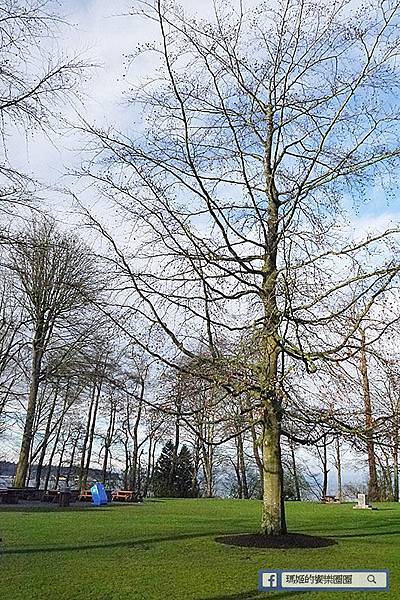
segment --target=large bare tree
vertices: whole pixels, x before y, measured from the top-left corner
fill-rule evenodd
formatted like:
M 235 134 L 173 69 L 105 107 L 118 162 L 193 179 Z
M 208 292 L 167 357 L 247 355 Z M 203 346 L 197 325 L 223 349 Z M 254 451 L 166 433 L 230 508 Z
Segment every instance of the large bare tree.
M 50 218 L 34 222 L 27 229 L 20 232 L 17 242 L 13 244 L 10 250 L 9 267 L 14 276 L 14 289 L 30 321 L 31 327 L 31 366 L 27 407 L 25 422 L 14 485 L 19 488 L 25 486 L 33 434 L 33 426 L 40 382 L 43 375 L 42 370 L 43 358 L 48 350 L 58 328 L 69 326 L 68 320 L 79 318 L 78 312 L 92 301 L 96 293 L 96 273 L 95 262 L 88 248 L 75 236 L 57 230 L 54 222 Z
M 285 388 L 287 375 L 296 363 L 304 378 L 311 377 L 322 361 L 341 361 L 356 351 L 351 338 L 371 311 L 375 301 L 398 283 L 398 228 L 390 225 L 374 232 L 354 232 L 349 223 L 351 205 L 371 193 L 389 193 L 400 154 L 398 88 L 399 2 L 374 0 L 353 11 L 348 1 L 281 0 L 245 10 L 240 2 L 233 8 L 217 2 L 214 15 L 207 22 L 187 14 L 180 6 L 159 0 L 137 0 L 133 12 L 136 18 L 143 18 L 158 26 L 159 39 L 143 49 L 159 58 L 158 71 L 130 92 L 133 109 L 143 108 L 143 127 L 132 133 L 85 126 L 100 161 L 88 163 L 84 171 L 122 213 L 130 237 L 127 245 L 93 214 L 87 216 L 108 241 L 113 254 L 107 257 L 112 275 L 119 277 L 118 301 L 139 320 L 149 322 L 153 335 L 145 340 L 140 328 L 130 328 L 131 337 L 154 357 L 180 370 L 180 356 L 209 355 L 201 374 L 240 398 L 245 394 L 260 429 L 263 471 L 263 506 L 261 530 L 266 534 L 286 533 L 282 486 L 281 434 L 283 418 L 291 400 Z M 228 351 L 219 351 L 221 337 Z M 120 325 L 129 330 L 127 319 Z

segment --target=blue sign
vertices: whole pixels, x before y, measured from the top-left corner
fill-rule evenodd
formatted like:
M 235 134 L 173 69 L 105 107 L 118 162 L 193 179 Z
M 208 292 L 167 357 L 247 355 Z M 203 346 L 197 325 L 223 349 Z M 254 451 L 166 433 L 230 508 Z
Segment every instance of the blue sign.
M 97 506 L 103 505 L 107 505 L 108 501 L 104 486 L 103 484 L 96 483 L 91 487 L 92 499 L 93 504 Z

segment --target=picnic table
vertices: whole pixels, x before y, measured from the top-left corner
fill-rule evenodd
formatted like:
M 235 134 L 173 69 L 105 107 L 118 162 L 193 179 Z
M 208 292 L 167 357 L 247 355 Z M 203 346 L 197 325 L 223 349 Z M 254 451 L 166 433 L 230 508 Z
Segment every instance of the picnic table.
M 131 490 L 117 490 L 119 491 L 112 492 L 112 499 L 113 501 L 132 502 L 134 499 L 135 495 L 133 491 Z
M 43 494 L 42 499 L 43 502 L 58 503 L 60 507 L 68 507 L 71 501 L 74 502 L 73 494 L 67 489 L 62 490 L 48 490 Z
M 335 503 L 339 502 L 339 499 L 332 495 L 326 495 L 321 497 L 321 502 L 324 503 Z
M 41 501 L 43 497 L 43 496 L 46 492 L 45 490 L 32 487 L 26 487 L 21 489 L 21 493 L 20 495 L 21 499 L 25 500 L 34 501 Z
M 65 489 L 66 490 L 60 490 L 58 500 L 60 508 L 61 507 L 68 507 L 70 506 L 71 498 L 71 493 L 69 490 Z
M 79 501 L 87 502 L 91 502 L 92 500 L 92 494 L 90 490 L 81 490 L 80 494 L 79 495 Z
M 112 501 L 131 502 L 140 502 L 142 501 L 142 497 L 136 492 L 132 490 L 120 490 L 112 492 Z
M 16 488 L 6 488 L 8 489 L 0 490 L 0 502 L 6 504 L 17 504 L 19 499 L 18 489 Z
M 46 490 L 41 499 L 42 502 L 47 502 L 52 503 L 58 501 L 59 492 L 56 490 Z

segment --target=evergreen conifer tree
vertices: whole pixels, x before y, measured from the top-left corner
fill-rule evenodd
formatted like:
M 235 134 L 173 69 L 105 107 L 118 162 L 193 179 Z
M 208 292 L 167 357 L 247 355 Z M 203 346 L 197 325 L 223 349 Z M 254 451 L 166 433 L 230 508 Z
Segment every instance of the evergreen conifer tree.
M 190 451 L 186 445 L 183 445 L 174 464 L 174 445 L 170 439 L 163 448 L 157 461 L 153 476 L 152 485 L 154 496 L 159 497 L 191 497 L 193 493 L 193 460 Z
M 179 453 L 177 462 L 176 475 L 177 496 L 182 497 L 192 497 L 193 460 L 191 453 L 186 445 L 183 445 Z
M 174 447 L 172 441 L 169 439 L 165 446 L 163 447 L 155 467 L 152 482 L 153 492 L 156 497 L 175 497 L 175 477 L 173 471 L 173 465 Z

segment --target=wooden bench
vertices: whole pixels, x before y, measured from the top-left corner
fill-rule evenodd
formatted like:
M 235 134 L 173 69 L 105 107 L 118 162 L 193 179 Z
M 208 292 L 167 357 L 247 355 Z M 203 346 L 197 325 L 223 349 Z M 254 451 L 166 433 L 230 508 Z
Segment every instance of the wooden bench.
M 112 500 L 115 501 L 130 502 L 134 501 L 135 495 L 134 491 L 128 490 L 117 490 L 119 491 L 112 492 Z

